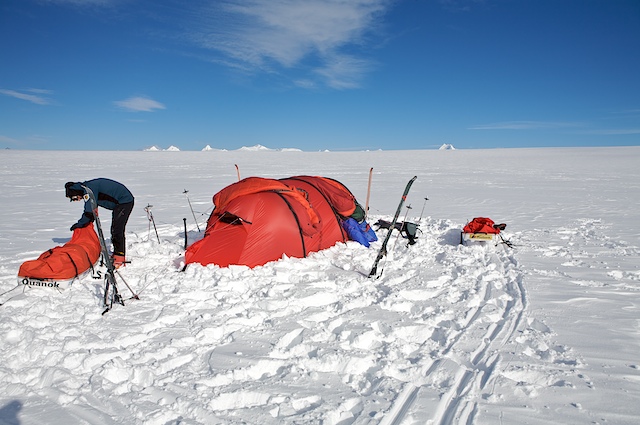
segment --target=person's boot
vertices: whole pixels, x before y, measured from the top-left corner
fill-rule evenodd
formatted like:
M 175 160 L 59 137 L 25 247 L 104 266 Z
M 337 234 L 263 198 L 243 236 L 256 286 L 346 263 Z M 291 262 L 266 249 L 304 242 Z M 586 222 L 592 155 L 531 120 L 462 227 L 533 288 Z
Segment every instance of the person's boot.
M 125 266 L 126 262 L 125 256 L 123 255 L 114 254 L 112 257 L 113 264 L 115 269 L 119 269 L 121 267 Z

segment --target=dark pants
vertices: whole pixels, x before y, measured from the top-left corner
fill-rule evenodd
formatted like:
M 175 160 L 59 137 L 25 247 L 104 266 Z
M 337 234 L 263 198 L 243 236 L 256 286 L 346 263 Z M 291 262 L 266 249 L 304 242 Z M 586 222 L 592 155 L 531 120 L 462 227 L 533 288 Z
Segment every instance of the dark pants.
M 113 246 L 113 251 L 114 255 L 120 255 L 124 256 L 126 251 L 125 234 L 125 228 L 130 215 L 134 206 L 134 202 L 129 202 L 131 203 L 120 204 L 115 207 L 112 214 L 111 235 L 111 239 Z

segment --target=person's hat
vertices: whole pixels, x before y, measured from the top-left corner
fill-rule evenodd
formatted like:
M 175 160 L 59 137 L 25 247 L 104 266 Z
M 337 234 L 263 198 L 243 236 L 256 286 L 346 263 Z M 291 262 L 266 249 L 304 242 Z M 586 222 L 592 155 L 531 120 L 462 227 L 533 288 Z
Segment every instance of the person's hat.
M 67 182 L 65 185 L 65 196 L 70 199 L 74 196 L 80 196 L 80 197 L 84 195 L 83 191 L 78 189 L 74 189 L 70 186 L 77 184 L 73 182 Z

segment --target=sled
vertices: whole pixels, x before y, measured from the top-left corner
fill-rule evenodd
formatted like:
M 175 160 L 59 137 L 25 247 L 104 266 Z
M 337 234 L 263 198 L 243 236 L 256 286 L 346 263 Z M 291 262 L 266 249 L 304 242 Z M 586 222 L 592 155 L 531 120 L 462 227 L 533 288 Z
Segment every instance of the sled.
M 24 262 L 20 267 L 18 273 L 18 282 L 24 286 L 57 289 L 61 290 L 70 287 L 75 280 L 83 277 L 94 270 L 94 266 L 98 261 L 101 252 L 98 238 L 92 225 L 75 229 L 71 240 L 62 246 L 57 246 L 42 253 L 37 259 Z
M 495 224 L 493 220 L 483 217 L 476 217 L 465 225 L 461 233 L 460 244 L 475 242 L 480 242 L 484 243 L 489 242 L 494 242 L 499 243 L 502 239 L 500 236 L 500 231 L 506 229 L 506 223 Z
M 461 232 L 461 244 L 464 244 L 466 242 L 489 242 L 497 240 L 497 234 L 483 233 L 469 233 Z
M 33 288 L 46 288 L 58 290 L 62 291 L 70 288 L 76 280 L 79 280 L 88 275 L 91 274 L 93 278 L 97 278 L 91 273 L 90 269 L 79 275 L 70 279 L 55 279 L 43 278 L 25 277 L 17 276 L 18 284 L 28 287 Z

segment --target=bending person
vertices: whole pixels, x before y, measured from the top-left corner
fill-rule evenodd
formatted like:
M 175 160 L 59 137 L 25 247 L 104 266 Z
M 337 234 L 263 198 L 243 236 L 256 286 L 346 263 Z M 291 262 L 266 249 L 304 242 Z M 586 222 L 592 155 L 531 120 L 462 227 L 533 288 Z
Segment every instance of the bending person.
M 72 201 L 78 201 L 83 200 L 86 192 L 82 186 L 88 187 L 95 195 L 98 206 L 112 211 L 111 236 L 111 240 L 113 247 L 112 259 L 115 267 L 118 268 L 125 264 L 126 243 L 125 240 L 125 228 L 134 205 L 134 198 L 131 192 L 123 184 L 103 177 L 83 182 L 67 182 L 65 185 L 65 196 Z M 85 199 L 84 212 L 81 218 L 69 229 L 72 231 L 77 228 L 81 227 L 85 227 L 94 221 L 94 216 L 90 199 Z

